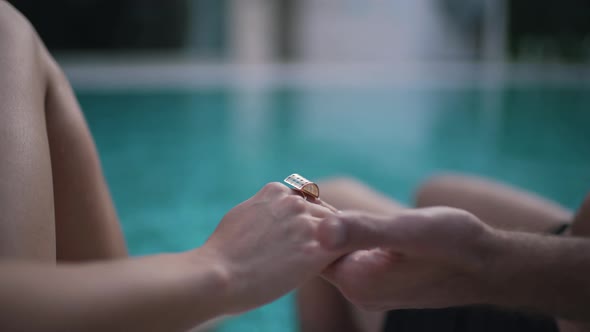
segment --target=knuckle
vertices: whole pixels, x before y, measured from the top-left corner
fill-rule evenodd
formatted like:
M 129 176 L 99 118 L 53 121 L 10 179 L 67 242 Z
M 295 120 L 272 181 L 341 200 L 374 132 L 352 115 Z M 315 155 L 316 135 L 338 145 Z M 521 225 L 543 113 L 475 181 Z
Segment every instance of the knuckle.
M 262 189 L 264 191 L 271 191 L 276 190 L 277 184 L 276 182 L 272 182 L 264 185 Z
M 262 193 L 271 194 L 277 194 L 281 192 L 284 192 L 286 188 L 285 186 L 278 182 L 270 182 L 272 183 L 267 183 L 261 190 Z
M 318 251 L 318 245 L 314 243 L 307 243 L 300 248 L 301 253 L 305 255 L 317 255 Z
M 288 195 L 290 196 L 286 196 L 283 200 L 284 207 L 289 211 L 296 213 L 301 213 L 305 211 L 306 209 L 306 204 L 301 197 L 296 196 L 292 195 Z
M 293 218 L 294 222 L 293 225 L 300 231 L 304 231 L 308 229 L 310 222 L 309 218 L 306 218 L 304 215 L 300 214 Z
M 301 244 L 300 251 L 305 254 L 309 254 L 313 253 L 314 243 L 309 240 L 313 239 L 313 231 L 309 225 L 309 220 L 306 220 L 300 216 L 293 217 L 295 218 L 290 218 L 289 222 L 285 223 L 285 230 L 288 235 L 290 239 L 292 239 Z
M 298 197 L 296 197 L 292 204 L 293 206 L 293 211 L 295 212 L 302 213 L 302 212 L 306 211 L 307 206 L 306 202 L 302 199 Z

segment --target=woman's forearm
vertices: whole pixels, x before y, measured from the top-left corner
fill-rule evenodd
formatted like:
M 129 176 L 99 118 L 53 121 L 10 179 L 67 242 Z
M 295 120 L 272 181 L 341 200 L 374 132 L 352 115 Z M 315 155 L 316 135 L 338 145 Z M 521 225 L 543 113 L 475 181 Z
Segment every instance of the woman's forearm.
M 182 331 L 224 313 L 227 286 L 222 269 L 213 261 L 195 251 L 190 253 L 163 255 L 101 263 L 69 265 L 47 265 L 0 262 L 0 326 L 7 330 L 40 331 L 127 331 L 131 330 L 152 331 Z
M 184 253 L 132 259 L 124 259 L 108 262 L 71 265 L 43 265 L 39 263 L 0 262 L 0 330 L 45 331 L 181 331 L 220 315 L 245 311 L 273 301 L 319 273 L 345 253 L 344 251 L 328 250 L 319 245 L 315 235 L 319 221 L 334 214 L 329 209 L 306 201 L 292 190 L 278 183 L 270 183 L 252 197 L 229 211 L 203 246 L 198 249 Z
M 490 303 L 512 307 L 528 308 L 565 318 L 587 322 L 590 318 L 589 304 L 590 300 L 590 241 L 582 238 L 568 238 L 553 236 L 546 236 L 512 232 L 499 232 L 494 247 L 489 266 L 485 270 L 485 278 L 493 282 L 489 290 Z

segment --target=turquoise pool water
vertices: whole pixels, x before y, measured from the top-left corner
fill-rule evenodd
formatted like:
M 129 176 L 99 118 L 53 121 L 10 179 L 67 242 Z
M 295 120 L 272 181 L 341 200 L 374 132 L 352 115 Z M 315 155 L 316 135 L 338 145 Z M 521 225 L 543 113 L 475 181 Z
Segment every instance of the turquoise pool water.
M 574 209 L 590 186 L 590 87 L 556 85 L 522 86 L 515 85 L 493 90 L 474 88 L 335 88 L 307 89 L 291 87 L 246 91 L 226 89 L 127 91 L 78 91 L 79 98 L 96 141 L 108 182 L 120 216 L 131 253 L 135 255 L 185 250 L 202 244 L 227 210 L 254 194 L 265 182 L 278 181 L 296 171 L 313 180 L 335 175 L 353 176 L 404 202 L 411 201 L 413 188 L 428 176 L 441 171 L 469 172 L 496 178 L 535 191 Z M 291 295 L 272 304 L 229 320 L 220 326 L 219 331 L 296 331 Z

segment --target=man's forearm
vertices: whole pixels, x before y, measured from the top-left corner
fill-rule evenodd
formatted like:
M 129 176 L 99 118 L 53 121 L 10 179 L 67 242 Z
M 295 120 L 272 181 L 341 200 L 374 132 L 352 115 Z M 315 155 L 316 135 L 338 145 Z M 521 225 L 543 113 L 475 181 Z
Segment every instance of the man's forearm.
M 488 294 L 489 298 L 488 302 L 499 305 L 512 307 L 527 308 L 571 319 L 585 321 L 590 320 L 590 240 L 578 238 L 568 238 L 499 231 L 491 242 L 490 258 L 482 279 L 491 280 Z
M 0 263 L 0 326 L 1 330 L 52 331 L 117 331 L 122 330 L 161 331 L 182 331 L 223 313 L 225 296 L 224 292 L 225 286 L 222 272 L 211 262 L 192 254 L 165 255 L 103 263 L 58 266 L 44 265 L 24 265 L 20 263 Z

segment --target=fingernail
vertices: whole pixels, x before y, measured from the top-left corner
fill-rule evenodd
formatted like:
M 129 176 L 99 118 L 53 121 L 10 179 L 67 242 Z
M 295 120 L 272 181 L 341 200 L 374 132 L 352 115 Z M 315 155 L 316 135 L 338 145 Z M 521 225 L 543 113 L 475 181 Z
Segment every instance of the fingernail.
M 336 218 L 331 218 L 322 223 L 320 230 L 320 244 L 327 249 L 333 250 L 338 249 L 344 246 L 346 242 L 346 227 L 344 223 L 340 220 Z

